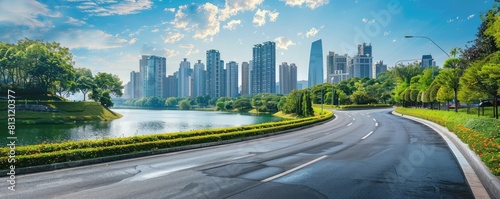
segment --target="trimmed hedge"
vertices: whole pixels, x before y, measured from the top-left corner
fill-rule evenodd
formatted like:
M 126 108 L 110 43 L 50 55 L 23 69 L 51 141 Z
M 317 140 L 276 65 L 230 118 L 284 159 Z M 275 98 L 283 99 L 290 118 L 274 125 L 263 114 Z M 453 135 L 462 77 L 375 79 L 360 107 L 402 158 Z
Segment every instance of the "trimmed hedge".
M 489 168 L 494 175 L 500 175 L 500 120 L 492 118 L 479 118 L 476 116 L 463 113 L 458 113 L 445 111 L 420 109 L 404 108 L 398 107 L 395 111 L 401 114 L 409 115 L 429 120 L 446 127 L 450 131 L 455 133 L 463 142 L 468 144 L 469 148 L 474 151 Z
M 320 116 L 260 124 L 239 127 L 225 128 L 206 130 L 199 130 L 187 132 L 161 134 L 129 137 L 125 138 L 113 138 L 101 140 L 95 140 L 73 141 L 51 144 L 42 144 L 16 147 L 16 167 L 25 167 L 86 159 L 139 152 L 175 147 L 234 139 L 267 134 L 295 128 L 327 120 L 333 117 L 333 112 L 328 113 Z M 0 159 L 1 169 L 5 169 L 9 166 L 8 159 L 9 148 L 3 147 L 0 151 L 1 155 Z

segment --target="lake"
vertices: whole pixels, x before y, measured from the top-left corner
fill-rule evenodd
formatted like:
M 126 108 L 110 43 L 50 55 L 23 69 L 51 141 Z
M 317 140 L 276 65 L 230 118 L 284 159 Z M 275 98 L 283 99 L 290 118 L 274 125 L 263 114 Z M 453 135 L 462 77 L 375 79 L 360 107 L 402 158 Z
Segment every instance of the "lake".
M 202 129 L 224 127 L 240 126 L 281 120 L 281 118 L 274 117 L 270 115 L 256 115 L 209 111 L 191 111 L 169 110 L 149 110 L 127 109 L 114 109 L 112 110 L 123 115 L 123 117 L 119 119 L 107 122 L 96 122 L 76 124 L 53 124 L 19 125 L 16 126 L 17 145 L 23 145 L 38 144 L 44 142 L 51 143 L 72 140 L 95 139 L 125 137 L 139 135 L 158 134 L 172 132 L 186 131 L 198 129 Z M 7 139 L 2 139 L 2 145 L 7 144 Z

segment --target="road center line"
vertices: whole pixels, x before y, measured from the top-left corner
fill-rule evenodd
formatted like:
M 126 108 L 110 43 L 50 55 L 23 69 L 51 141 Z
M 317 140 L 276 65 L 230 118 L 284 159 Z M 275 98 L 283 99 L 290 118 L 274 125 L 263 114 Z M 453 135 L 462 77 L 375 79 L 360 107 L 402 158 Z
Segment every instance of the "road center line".
M 373 132 L 374 131 L 370 131 L 369 133 L 362 138 L 361 139 L 363 140 L 370 136 Z
M 291 169 L 276 175 L 272 176 L 261 181 L 262 182 L 268 182 L 286 175 L 298 170 L 312 164 L 321 160 L 327 157 L 327 155 L 324 155 L 320 157 L 303 164 Z
M 352 122 L 347 125 L 348 126 L 349 126 L 353 124 Z
M 356 120 L 354 117 L 353 120 Z
M 376 122 L 376 119 L 375 118 L 371 118 L 374 119 L 372 120 Z
M 375 123 L 375 126 L 378 126 L 378 123 Z

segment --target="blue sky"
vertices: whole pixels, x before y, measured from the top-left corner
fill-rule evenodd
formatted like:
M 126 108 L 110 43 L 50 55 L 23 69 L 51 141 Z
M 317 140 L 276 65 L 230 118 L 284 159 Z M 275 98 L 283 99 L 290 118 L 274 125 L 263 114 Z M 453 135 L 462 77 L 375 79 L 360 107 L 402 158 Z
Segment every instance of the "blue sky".
M 352 55 L 356 52 L 356 45 L 362 42 L 372 43 L 374 60 L 382 60 L 391 67 L 399 60 L 420 58 L 424 54 L 432 54 L 439 66 L 444 62 L 446 55 L 429 41 L 424 39 L 405 39 L 404 35 L 417 35 L 430 37 L 447 52 L 454 47 L 465 47 L 468 41 L 473 40 L 481 22 L 480 16 L 495 4 L 493 0 L 480 1 L 424 0 L 232 0 L 195 1 L 175 0 L 24 0 L 16 1 L 0 0 L 0 41 L 13 43 L 22 38 L 39 39 L 58 42 L 71 49 L 74 56 L 75 66 L 89 68 L 94 72 L 107 72 L 117 74 L 126 83 L 132 70 L 138 71 L 140 54 L 152 54 L 167 57 L 167 74 L 171 74 L 177 70 L 183 58 L 187 58 L 193 64 L 199 59 L 205 62 L 205 51 L 209 49 L 219 49 L 222 60 L 241 62 L 251 60 L 253 45 L 267 41 L 275 41 L 277 45 L 277 67 L 282 62 L 295 63 L 298 67 L 298 80 L 307 80 L 310 46 L 313 41 L 322 39 L 324 57 L 329 51 Z

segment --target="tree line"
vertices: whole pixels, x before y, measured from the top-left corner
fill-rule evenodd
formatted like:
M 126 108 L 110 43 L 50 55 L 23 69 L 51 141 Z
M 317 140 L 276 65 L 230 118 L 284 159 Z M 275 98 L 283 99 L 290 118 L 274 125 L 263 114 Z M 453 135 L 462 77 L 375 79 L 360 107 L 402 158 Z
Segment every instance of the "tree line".
M 62 46 L 58 43 L 54 42 L 46 42 L 39 40 L 22 39 L 15 44 L 0 42 L 0 90 L 13 89 L 19 96 L 56 95 L 64 97 L 80 92 L 84 94 L 84 102 L 88 94 L 90 99 L 100 102 L 103 106 L 108 107 L 114 106 L 111 100 L 111 94 L 118 97 L 122 95 L 122 82 L 117 75 L 113 75 L 109 73 L 98 73 L 94 77 L 89 69 L 81 68 L 74 68 L 73 56 L 68 48 Z

